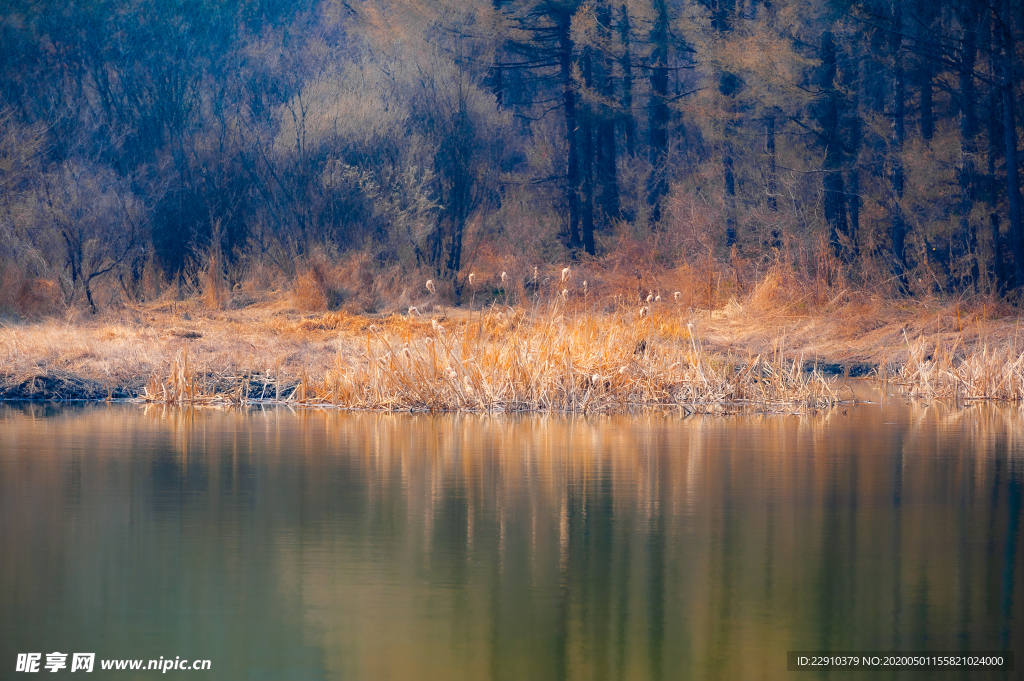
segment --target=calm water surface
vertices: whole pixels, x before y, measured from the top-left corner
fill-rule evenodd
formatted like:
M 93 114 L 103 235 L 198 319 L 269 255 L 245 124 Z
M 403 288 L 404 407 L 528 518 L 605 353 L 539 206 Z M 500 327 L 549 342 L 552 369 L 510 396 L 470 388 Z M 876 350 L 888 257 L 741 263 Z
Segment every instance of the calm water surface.
M 1024 550 L 1020 545 L 1024 464 L 1024 416 L 1019 408 L 906 404 L 900 401 L 809 417 L 681 417 L 674 413 L 624 417 L 538 417 L 393 415 L 277 410 L 197 410 L 116 405 L 70 406 L 0 405 L 0 678 L 32 677 L 13 673 L 18 652 L 95 652 L 98 658 L 210 658 L 213 671 L 166 675 L 193 679 L 781 679 L 795 676 L 786 670 L 786 650 L 1013 650 L 1024 655 Z M 154 672 L 100 672 L 88 678 L 154 678 Z M 849 678 L 851 674 L 810 672 L 796 678 Z M 942 678 L 1022 678 L 1013 674 L 955 675 Z

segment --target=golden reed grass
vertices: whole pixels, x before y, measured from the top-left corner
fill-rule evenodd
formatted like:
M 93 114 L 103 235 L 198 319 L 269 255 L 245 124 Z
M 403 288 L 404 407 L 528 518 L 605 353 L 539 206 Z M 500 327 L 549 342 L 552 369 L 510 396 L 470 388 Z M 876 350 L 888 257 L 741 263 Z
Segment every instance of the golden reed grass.
M 247 379 L 239 379 L 233 389 L 227 392 L 206 392 L 199 383 L 196 371 L 189 363 L 188 347 L 186 345 L 173 362 L 170 375 L 165 381 L 153 376 L 144 387 L 140 397 L 148 402 L 168 404 L 196 404 L 203 405 L 226 404 L 241 404 L 245 402 L 249 387 Z
M 17 399 L 92 399 L 98 394 L 138 395 L 150 402 L 228 404 L 262 400 L 368 409 L 511 411 L 607 411 L 673 404 L 690 411 L 754 410 L 807 411 L 853 396 L 843 385 L 803 369 L 802 357 L 816 358 L 832 368 L 879 366 L 878 377 L 908 395 L 929 398 L 1024 400 L 1024 360 L 1016 342 L 1019 320 L 1014 309 L 991 301 L 895 301 L 833 289 L 816 294 L 807 281 L 783 266 L 772 266 L 744 296 L 715 292 L 699 283 L 710 270 L 688 268 L 658 273 L 611 270 L 585 265 L 517 268 L 505 260 L 475 270 L 467 310 L 458 306 L 450 285 L 375 278 L 362 266 L 344 270 L 314 260 L 295 278 L 294 285 L 252 295 L 244 291 L 184 300 L 161 300 L 107 310 L 95 317 L 70 307 L 59 317 L 0 323 L 0 396 Z M 0 299 L 12 298 L 18 291 L 0 290 Z
M 961 337 L 945 344 L 918 339 L 912 342 L 905 338 L 907 359 L 889 368 L 884 361 L 879 370 L 879 378 L 897 387 L 907 396 L 931 399 L 976 400 L 1000 400 L 1018 402 L 1024 400 L 1024 353 L 1017 349 L 1015 342 L 1001 347 L 993 347 L 983 344 L 979 352 L 977 348 L 970 352 L 965 351 Z
M 282 387 L 280 375 L 274 378 L 273 396 L 288 403 L 360 409 L 458 411 L 608 412 L 655 406 L 678 407 L 690 414 L 729 411 L 779 412 L 815 410 L 844 402 L 843 389 L 816 371 L 805 371 L 800 359 L 786 358 L 777 350 L 770 356 L 750 356 L 738 361 L 710 357 L 677 307 L 659 303 L 639 311 L 622 309 L 602 314 L 572 309 L 562 295 L 532 312 L 510 308 L 473 313 L 458 319 L 395 317 L 369 326 L 359 353 L 338 353 L 332 366 L 311 374 L 304 369 L 298 379 Z M 204 394 L 198 391 L 185 354 L 176 361 L 170 378 L 150 381 L 143 398 L 156 402 L 235 403 L 245 401 L 249 387 L 241 386 L 232 393 Z M 326 315 L 321 324 L 343 328 L 345 315 Z

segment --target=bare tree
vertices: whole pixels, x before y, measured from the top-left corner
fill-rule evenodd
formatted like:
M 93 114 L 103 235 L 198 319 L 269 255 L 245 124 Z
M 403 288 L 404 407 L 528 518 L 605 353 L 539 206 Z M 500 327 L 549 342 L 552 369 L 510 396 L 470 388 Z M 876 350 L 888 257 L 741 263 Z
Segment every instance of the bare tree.
M 143 249 L 143 229 L 146 213 L 143 202 L 132 193 L 126 182 L 109 168 L 75 161 L 66 161 L 59 169 L 43 177 L 38 192 L 36 218 L 38 226 L 49 231 L 59 246 L 64 259 L 63 264 L 73 290 L 82 287 L 91 312 L 99 310 L 94 297 L 94 281 L 115 272 Z

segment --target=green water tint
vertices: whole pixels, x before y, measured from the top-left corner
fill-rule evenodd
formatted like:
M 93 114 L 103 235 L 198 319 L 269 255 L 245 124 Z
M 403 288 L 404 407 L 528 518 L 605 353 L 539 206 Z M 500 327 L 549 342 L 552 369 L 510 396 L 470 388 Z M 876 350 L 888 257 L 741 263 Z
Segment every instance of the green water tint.
M 675 413 L 593 418 L 352 414 L 324 411 L 196 410 L 128 405 L 0 406 L 0 678 L 33 677 L 13 673 L 18 652 L 96 652 L 98 658 L 210 658 L 212 672 L 169 673 L 167 677 L 230 679 L 787 679 L 786 650 L 1006 650 L 1024 654 L 1021 528 L 1024 445 L 1021 409 L 1002 406 L 907 405 L 901 401 L 804 416 L 682 418 Z M 88 678 L 154 678 L 154 672 L 103 672 Z M 869 674 L 873 678 L 935 678 L 934 673 Z M 795 678 L 848 678 L 850 674 L 810 672 Z

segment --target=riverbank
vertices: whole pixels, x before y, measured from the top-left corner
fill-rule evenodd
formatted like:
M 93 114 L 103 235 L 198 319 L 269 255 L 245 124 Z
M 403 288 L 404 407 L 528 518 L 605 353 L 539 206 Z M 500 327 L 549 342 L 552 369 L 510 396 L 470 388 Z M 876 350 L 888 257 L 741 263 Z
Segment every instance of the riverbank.
M 922 395 L 1021 399 L 1021 343 L 1017 311 L 1002 305 L 857 300 L 805 314 L 748 300 L 710 311 L 683 307 L 671 300 L 634 305 L 617 297 L 595 301 L 557 297 L 514 306 L 494 305 L 474 310 L 430 304 L 389 314 L 302 313 L 286 298 L 263 301 L 234 311 L 211 308 L 196 300 L 133 305 L 95 315 L 77 313 L 33 321 L 4 320 L 0 329 L 0 398 L 46 400 L 142 398 L 160 401 L 235 401 L 280 400 L 382 409 L 606 411 L 653 404 L 759 404 L 765 409 L 824 406 L 842 400 L 836 378 L 874 376 L 891 380 L 908 392 Z

